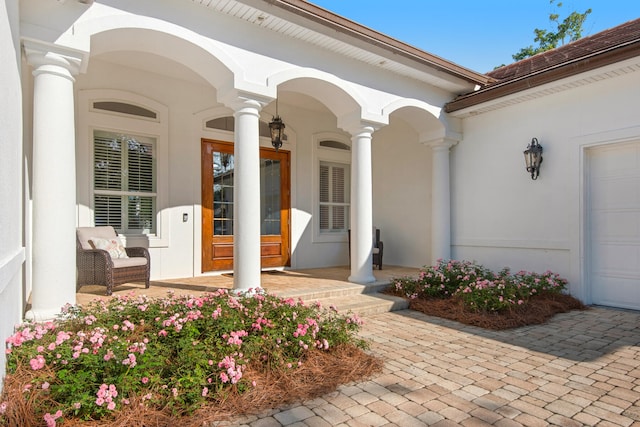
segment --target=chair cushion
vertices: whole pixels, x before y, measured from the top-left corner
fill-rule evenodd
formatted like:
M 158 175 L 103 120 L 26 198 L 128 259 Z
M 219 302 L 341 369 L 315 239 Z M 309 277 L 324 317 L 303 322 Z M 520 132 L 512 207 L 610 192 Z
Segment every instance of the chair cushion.
M 117 237 L 107 238 L 93 237 L 89 238 L 89 242 L 94 249 L 99 249 L 107 251 L 113 260 L 120 259 L 129 258 L 123 245 L 120 239 L 116 236 Z
M 379 248 L 375 247 L 374 249 L 373 247 L 373 254 L 379 254 L 380 251 Z
M 115 230 L 112 226 L 100 226 L 96 227 L 77 227 L 77 238 L 81 245 L 82 249 L 88 250 L 91 249 L 96 249 L 90 244 L 89 240 L 94 237 L 97 238 L 109 239 L 117 237 L 117 234 Z
M 113 259 L 114 268 L 118 268 L 138 266 L 142 266 L 147 264 L 147 259 L 144 257 L 130 257 L 125 259 L 123 258 Z

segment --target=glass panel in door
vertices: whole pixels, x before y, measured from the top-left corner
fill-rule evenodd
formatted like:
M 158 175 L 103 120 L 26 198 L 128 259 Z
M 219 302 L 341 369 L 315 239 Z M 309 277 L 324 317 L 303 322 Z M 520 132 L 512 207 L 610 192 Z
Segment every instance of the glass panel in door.
M 233 236 L 233 202 L 234 180 L 234 158 L 233 154 L 216 151 L 214 151 L 212 156 L 213 180 L 213 234 L 216 236 Z
M 202 271 L 229 270 L 233 269 L 234 197 L 234 166 L 233 144 L 226 142 L 202 140 Z M 290 255 L 290 239 L 289 226 L 290 202 L 289 152 L 282 150 L 277 151 L 263 147 L 260 151 L 260 183 L 261 205 L 259 214 L 261 223 L 261 267 L 275 267 L 289 265 Z
M 281 183 L 280 160 L 266 159 L 260 159 L 261 181 L 261 235 L 281 235 Z

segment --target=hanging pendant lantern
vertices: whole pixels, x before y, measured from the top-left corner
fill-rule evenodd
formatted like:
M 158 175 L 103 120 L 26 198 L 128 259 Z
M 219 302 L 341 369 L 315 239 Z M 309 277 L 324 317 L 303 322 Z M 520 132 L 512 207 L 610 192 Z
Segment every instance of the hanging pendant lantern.
M 282 146 L 283 142 L 284 133 L 285 125 L 282 120 L 278 114 L 278 100 L 276 97 L 276 114 L 273 118 L 269 125 L 271 136 L 271 140 L 272 144 L 276 151 Z

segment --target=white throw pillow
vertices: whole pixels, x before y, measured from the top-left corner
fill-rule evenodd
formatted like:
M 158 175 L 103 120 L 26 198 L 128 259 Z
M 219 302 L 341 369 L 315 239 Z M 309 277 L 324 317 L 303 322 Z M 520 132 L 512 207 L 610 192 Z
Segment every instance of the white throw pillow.
M 89 243 L 96 249 L 106 250 L 108 252 L 112 259 L 124 258 L 128 258 L 126 251 L 119 237 L 111 238 L 109 239 L 93 237 L 89 239 Z

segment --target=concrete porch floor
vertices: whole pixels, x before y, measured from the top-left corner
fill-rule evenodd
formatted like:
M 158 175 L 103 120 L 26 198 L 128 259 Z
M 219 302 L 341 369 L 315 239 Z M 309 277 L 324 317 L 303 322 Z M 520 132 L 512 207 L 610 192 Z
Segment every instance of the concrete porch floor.
M 261 274 L 262 286 L 268 293 L 284 297 L 302 298 L 304 300 L 313 300 L 344 295 L 345 300 L 355 295 L 380 290 L 389 284 L 394 277 L 417 275 L 419 270 L 414 268 L 391 266 L 386 267 L 382 270 L 374 270 L 375 283 L 364 285 L 355 284 L 348 281 L 350 271 L 348 266 L 340 267 L 277 271 L 266 271 Z M 185 278 L 167 279 L 152 281 L 148 290 L 140 283 L 125 284 L 114 287 L 113 295 L 144 295 L 153 298 L 166 296 L 168 291 L 174 291 L 177 295 L 186 294 L 199 295 L 206 292 L 212 292 L 221 288 L 231 289 L 233 285 L 233 276 L 226 274 Z M 77 291 L 76 298 L 77 304 L 82 305 L 94 299 L 107 299 L 104 286 L 91 285 L 83 286 Z

